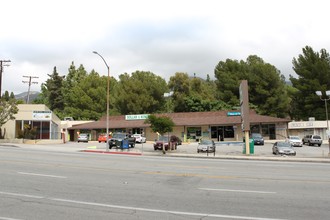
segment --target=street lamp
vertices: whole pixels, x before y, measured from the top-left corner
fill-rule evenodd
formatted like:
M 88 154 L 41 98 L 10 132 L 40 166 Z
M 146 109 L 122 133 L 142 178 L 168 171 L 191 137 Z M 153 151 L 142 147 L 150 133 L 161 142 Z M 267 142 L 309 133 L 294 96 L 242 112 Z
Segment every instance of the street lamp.
M 327 132 L 326 132 L 328 136 L 329 150 L 328 156 L 330 156 L 330 144 L 329 129 L 328 114 L 327 105 L 327 101 L 330 100 L 330 91 L 328 90 L 324 93 L 326 93 L 327 98 L 323 99 L 322 96 L 322 92 L 320 91 L 316 91 L 317 97 L 318 95 L 320 99 L 325 102 L 326 117 L 327 125 Z
M 109 95 L 110 79 L 110 70 L 109 66 L 103 57 L 103 56 L 98 53 L 99 52 L 93 51 L 94 54 L 96 54 L 101 57 L 104 62 L 106 66 L 108 71 L 107 84 L 107 101 L 106 99 L 107 104 L 106 117 L 106 151 L 108 151 L 108 147 L 107 147 L 109 140 Z

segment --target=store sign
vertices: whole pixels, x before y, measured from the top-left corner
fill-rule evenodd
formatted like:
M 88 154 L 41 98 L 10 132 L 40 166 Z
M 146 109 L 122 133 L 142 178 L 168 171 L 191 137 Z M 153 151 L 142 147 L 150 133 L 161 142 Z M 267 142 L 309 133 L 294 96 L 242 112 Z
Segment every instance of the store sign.
M 141 115 L 125 115 L 125 120 L 144 120 L 148 118 L 149 116 L 149 114 L 143 114 Z
M 241 114 L 241 112 L 227 112 L 227 116 L 240 116 Z
M 51 118 L 52 112 L 50 111 L 33 111 L 32 114 L 32 119 L 35 120 L 51 120 Z

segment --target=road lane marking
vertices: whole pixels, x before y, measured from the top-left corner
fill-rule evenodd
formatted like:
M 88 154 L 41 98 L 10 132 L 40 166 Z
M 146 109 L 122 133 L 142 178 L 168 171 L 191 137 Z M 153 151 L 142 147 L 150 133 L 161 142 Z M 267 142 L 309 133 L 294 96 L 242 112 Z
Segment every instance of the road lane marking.
M 222 189 L 206 188 L 197 188 L 201 190 L 212 191 L 217 191 L 232 192 L 247 193 L 251 193 L 266 194 L 276 194 L 276 192 L 260 191 L 256 191 L 242 190 L 238 190 L 226 189 Z
M 46 197 L 32 195 L 24 194 L 13 193 L 7 192 L 1 192 L 0 190 L 0 194 L 14 196 L 20 197 L 24 197 L 38 199 L 43 199 Z
M 159 209 L 153 209 L 134 207 L 126 206 L 114 205 L 102 203 L 91 202 L 75 200 L 57 198 L 47 197 L 36 196 L 32 195 L 20 194 L 16 193 L 2 192 L 0 190 L 0 194 L 9 195 L 20 197 L 27 197 L 39 199 L 43 199 L 51 201 L 67 203 L 82 205 L 101 207 L 118 209 L 127 210 L 141 211 L 148 212 L 159 213 L 170 214 L 188 216 L 196 216 L 204 218 L 205 217 L 219 218 L 234 219 L 255 220 L 284 220 L 286 219 L 264 218 L 260 217 L 242 216 L 231 215 L 217 214 L 203 213 L 191 212 L 175 211 Z
M 41 176 L 42 177 L 58 178 L 66 178 L 68 177 L 62 176 L 51 175 L 43 174 L 34 173 L 20 172 L 16 172 L 23 175 Z
M 171 172 L 153 171 L 146 171 L 148 172 L 143 172 L 143 174 L 154 175 L 160 175 L 171 176 L 188 177 L 194 177 L 209 178 L 213 178 L 218 179 L 216 178 L 223 179 L 234 179 L 238 177 L 230 176 L 210 175 L 203 174 L 189 173 L 181 173 Z
M 21 219 L 12 218 L 2 217 L 0 216 L 0 220 L 23 220 Z

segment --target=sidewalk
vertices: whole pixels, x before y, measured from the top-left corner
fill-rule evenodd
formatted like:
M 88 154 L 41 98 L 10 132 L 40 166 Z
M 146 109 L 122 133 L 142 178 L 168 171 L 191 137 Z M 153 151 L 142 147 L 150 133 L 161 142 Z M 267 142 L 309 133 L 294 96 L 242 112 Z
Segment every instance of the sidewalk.
M 152 156 L 173 157 L 177 157 L 219 159 L 250 160 L 286 161 L 297 162 L 309 162 L 330 163 L 330 157 L 328 157 L 329 149 L 327 144 L 324 144 L 320 147 L 312 147 L 304 146 L 300 148 L 294 148 L 297 152 L 297 156 L 281 156 L 272 154 L 272 142 L 268 142 L 261 146 L 254 146 L 254 153 L 249 155 L 243 154 L 242 144 L 240 142 L 228 144 L 217 145 L 217 149 L 215 153 L 198 153 L 196 151 L 198 143 L 184 143 L 183 145 L 179 145 L 177 150 L 172 151 L 168 151 L 164 155 L 162 151 L 154 151 L 152 142 L 148 142 L 144 144 L 136 144 L 135 148 L 120 150 L 122 149 L 115 149 L 107 150 L 105 143 L 99 143 L 91 140 L 89 143 L 84 143 L 68 142 L 64 144 L 29 144 L 7 143 L 1 143 L 0 147 L 11 147 L 35 150 L 39 150 L 57 152 L 83 152 L 87 153 L 110 154 L 140 156 Z

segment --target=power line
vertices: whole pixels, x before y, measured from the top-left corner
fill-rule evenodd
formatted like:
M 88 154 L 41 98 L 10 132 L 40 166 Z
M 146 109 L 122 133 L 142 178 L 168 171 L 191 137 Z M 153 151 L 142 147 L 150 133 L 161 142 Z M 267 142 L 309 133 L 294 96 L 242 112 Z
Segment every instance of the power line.
M 21 81 L 24 83 L 29 83 L 28 91 L 27 96 L 26 104 L 30 103 L 29 102 L 29 100 L 30 90 L 31 84 L 38 84 L 38 82 L 32 82 L 32 78 L 38 78 L 40 77 L 32 76 L 24 76 L 22 77 L 29 78 L 29 81 Z
M 10 60 L 0 60 L 0 96 L 1 98 L 2 90 L 2 79 L 3 67 L 5 66 L 9 66 L 9 64 L 5 64 L 11 62 Z

